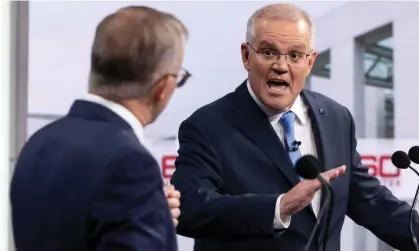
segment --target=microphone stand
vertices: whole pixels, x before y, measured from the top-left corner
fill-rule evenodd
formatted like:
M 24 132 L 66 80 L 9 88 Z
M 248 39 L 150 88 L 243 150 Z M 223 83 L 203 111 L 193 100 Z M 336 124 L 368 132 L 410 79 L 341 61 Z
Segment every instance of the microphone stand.
M 326 244 L 327 242 L 330 225 L 331 218 L 332 214 L 332 210 L 334 202 L 334 198 L 333 200 L 334 195 L 333 190 L 330 185 L 327 187 L 330 193 L 330 204 L 328 210 L 328 214 L 326 220 L 326 224 L 324 236 L 323 241 L 323 251 L 326 251 Z M 418 249 L 417 251 L 419 251 Z
M 419 251 L 419 245 L 417 240 L 414 234 L 413 229 L 412 220 L 413 222 L 413 214 L 419 191 L 419 184 L 418 186 L 415 195 L 414 202 L 413 200 L 412 208 L 410 212 L 409 217 L 410 232 L 412 237 L 413 243 L 414 246 L 416 251 Z
M 326 196 L 323 207 L 322 207 L 320 211 L 317 219 L 315 224 L 313 228 L 310 236 L 308 241 L 305 246 L 304 251 L 308 251 L 309 250 L 314 238 L 316 234 L 322 218 L 328 206 L 327 206 L 330 201 L 331 198 L 330 191 L 327 186 L 326 187 L 325 192 L 326 190 Z
M 412 205 L 412 207 L 410 211 L 409 218 L 410 231 L 412 238 L 413 244 L 415 248 L 416 251 L 419 251 L 419 245 L 417 240 L 414 234 L 413 229 L 413 212 L 414 212 L 417 199 L 419 192 L 419 184 L 418 186 L 415 195 Z M 418 171 L 410 166 L 408 167 L 413 171 L 419 176 L 419 175 Z
M 314 227 L 311 233 L 309 240 L 306 245 L 304 249 L 304 251 L 308 251 L 316 233 L 317 233 L 317 229 L 321 221 L 321 219 L 326 210 L 329 209 L 328 213 L 327 224 L 330 221 L 330 210 L 331 204 L 333 200 L 333 190 L 331 186 L 321 175 L 322 174 L 318 174 L 317 177 L 316 177 L 325 188 L 326 195 L 325 202 L 319 213 L 319 215 L 317 219 Z M 323 251 L 326 248 L 325 243 L 323 243 Z M 327 225 L 326 229 L 328 232 L 328 227 L 329 223 Z M 325 233 L 325 240 L 327 239 L 326 237 L 327 233 Z

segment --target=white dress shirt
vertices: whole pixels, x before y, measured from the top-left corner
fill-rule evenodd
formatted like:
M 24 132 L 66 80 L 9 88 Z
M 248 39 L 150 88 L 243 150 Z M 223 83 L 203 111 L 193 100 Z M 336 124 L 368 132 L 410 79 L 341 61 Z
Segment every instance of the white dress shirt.
M 139 141 L 142 144 L 144 144 L 144 127 L 133 113 L 123 106 L 110 100 L 104 98 L 100 96 L 92 94 L 87 94 L 87 96 L 83 98 L 83 100 L 95 103 L 103 106 L 109 109 L 115 113 L 119 116 L 130 125 Z
M 302 156 L 309 154 L 315 156 L 317 156 L 316 146 L 311 123 L 308 114 L 308 107 L 304 103 L 301 97 L 299 95 L 290 109 L 297 116 L 294 123 L 295 137 L 298 141 L 302 141 L 299 147 Z M 280 139 L 282 143 L 285 138 L 283 128 L 279 121 L 283 113 L 275 114 L 258 99 L 251 88 L 249 82 L 247 82 L 247 87 L 250 94 L 262 110 L 266 113 L 270 123 Z M 283 194 L 278 197 L 275 210 L 274 227 L 275 229 L 288 228 L 291 221 L 291 217 L 282 221 L 280 217 L 280 201 L 283 195 Z M 318 215 L 320 204 L 320 189 L 315 195 L 311 203 L 316 216 Z

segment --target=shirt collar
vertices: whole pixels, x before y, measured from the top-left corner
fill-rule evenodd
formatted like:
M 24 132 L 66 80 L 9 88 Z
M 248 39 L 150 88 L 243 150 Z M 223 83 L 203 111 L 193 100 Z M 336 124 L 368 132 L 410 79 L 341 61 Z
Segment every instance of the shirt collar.
M 115 113 L 128 123 L 130 125 L 139 141 L 143 144 L 144 142 L 144 128 L 143 126 L 133 113 L 123 106 L 117 103 L 97 95 L 92 94 L 88 93 L 83 99 L 84 100 L 99 104 L 109 109 Z
M 249 81 L 247 81 L 247 88 L 250 94 L 255 101 L 258 105 L 265 113 L 268 116 L 269 120 L 272 124 L 276 124 L 284 113 L 284 112 L 278 114 L 262 103 L 258 97 L 256 96 L 251 87 Z M 290 110 L 296 114 L 297 120 L 300 124 L 304 125 L 308 122 L 307 119 L 307 108 L 302 99 L 300 95 L 299 94 L 290 109 Z

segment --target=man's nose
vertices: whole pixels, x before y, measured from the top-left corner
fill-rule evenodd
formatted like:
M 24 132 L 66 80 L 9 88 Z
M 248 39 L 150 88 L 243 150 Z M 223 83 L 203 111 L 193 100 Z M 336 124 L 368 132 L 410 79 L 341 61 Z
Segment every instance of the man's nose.
M 286 55 L 281 55 L 283 54 L 279 55 L 275 61 L 276 62 L 273 62 L 272 68 L 273 70 L 281 72 L 281 73 L 286 72 L 289 70 L 289 66 L 287 60 Z

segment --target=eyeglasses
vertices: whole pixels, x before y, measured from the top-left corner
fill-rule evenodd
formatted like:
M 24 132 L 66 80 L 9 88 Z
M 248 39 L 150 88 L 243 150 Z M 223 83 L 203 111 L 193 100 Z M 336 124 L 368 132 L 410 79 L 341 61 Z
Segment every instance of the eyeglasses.
M 190 72 L 183 68 L 181 68 L 179 73 L 178 74 L 172 73 L 167 73 L 160 77 L 155 83 L 159 82 L 161 79 L 169 77 L 172 77 L 176 79 L 177 86 L 175 87 L 179 88 L 182 87 L 191 76 Z M 153 84 L 149 87 L 152 88 Z
M 171 76 L 175 78 L 177 83 L 177 88 L 178 88 L 182 87 L 191 76 L 190 72 L 183 68 L 181 68 L 180 72 L 178 74 L 170 73 L 163 76 L 163 77 L 167 76 Z
M 248 46 L 261 57 L 261 59 L 268 63 L 273 64 L 280 60 L 280 56 L 282 55 L 284 56 L 287 63 L 292 66 L 299 67 L 303 67 L 306 62 L 307 57 L 311 56 L 311 52 L 310 50 L 309 54 L 301 52 L 296 51 L 292 51 L 285 53 L 281 53 L 277 51 L 270 49 L 263 49 L 257 50 L 252 47 L 248 42 L 247 44 Z
M 175 75 L 173 75 L 176 79 L 177 83 L 177 87 L 179 88 L 183 86 L 186 82 L 192 75 L 191 76 L 190 72 L 183 68 L 182 68 L 179 74 Z

